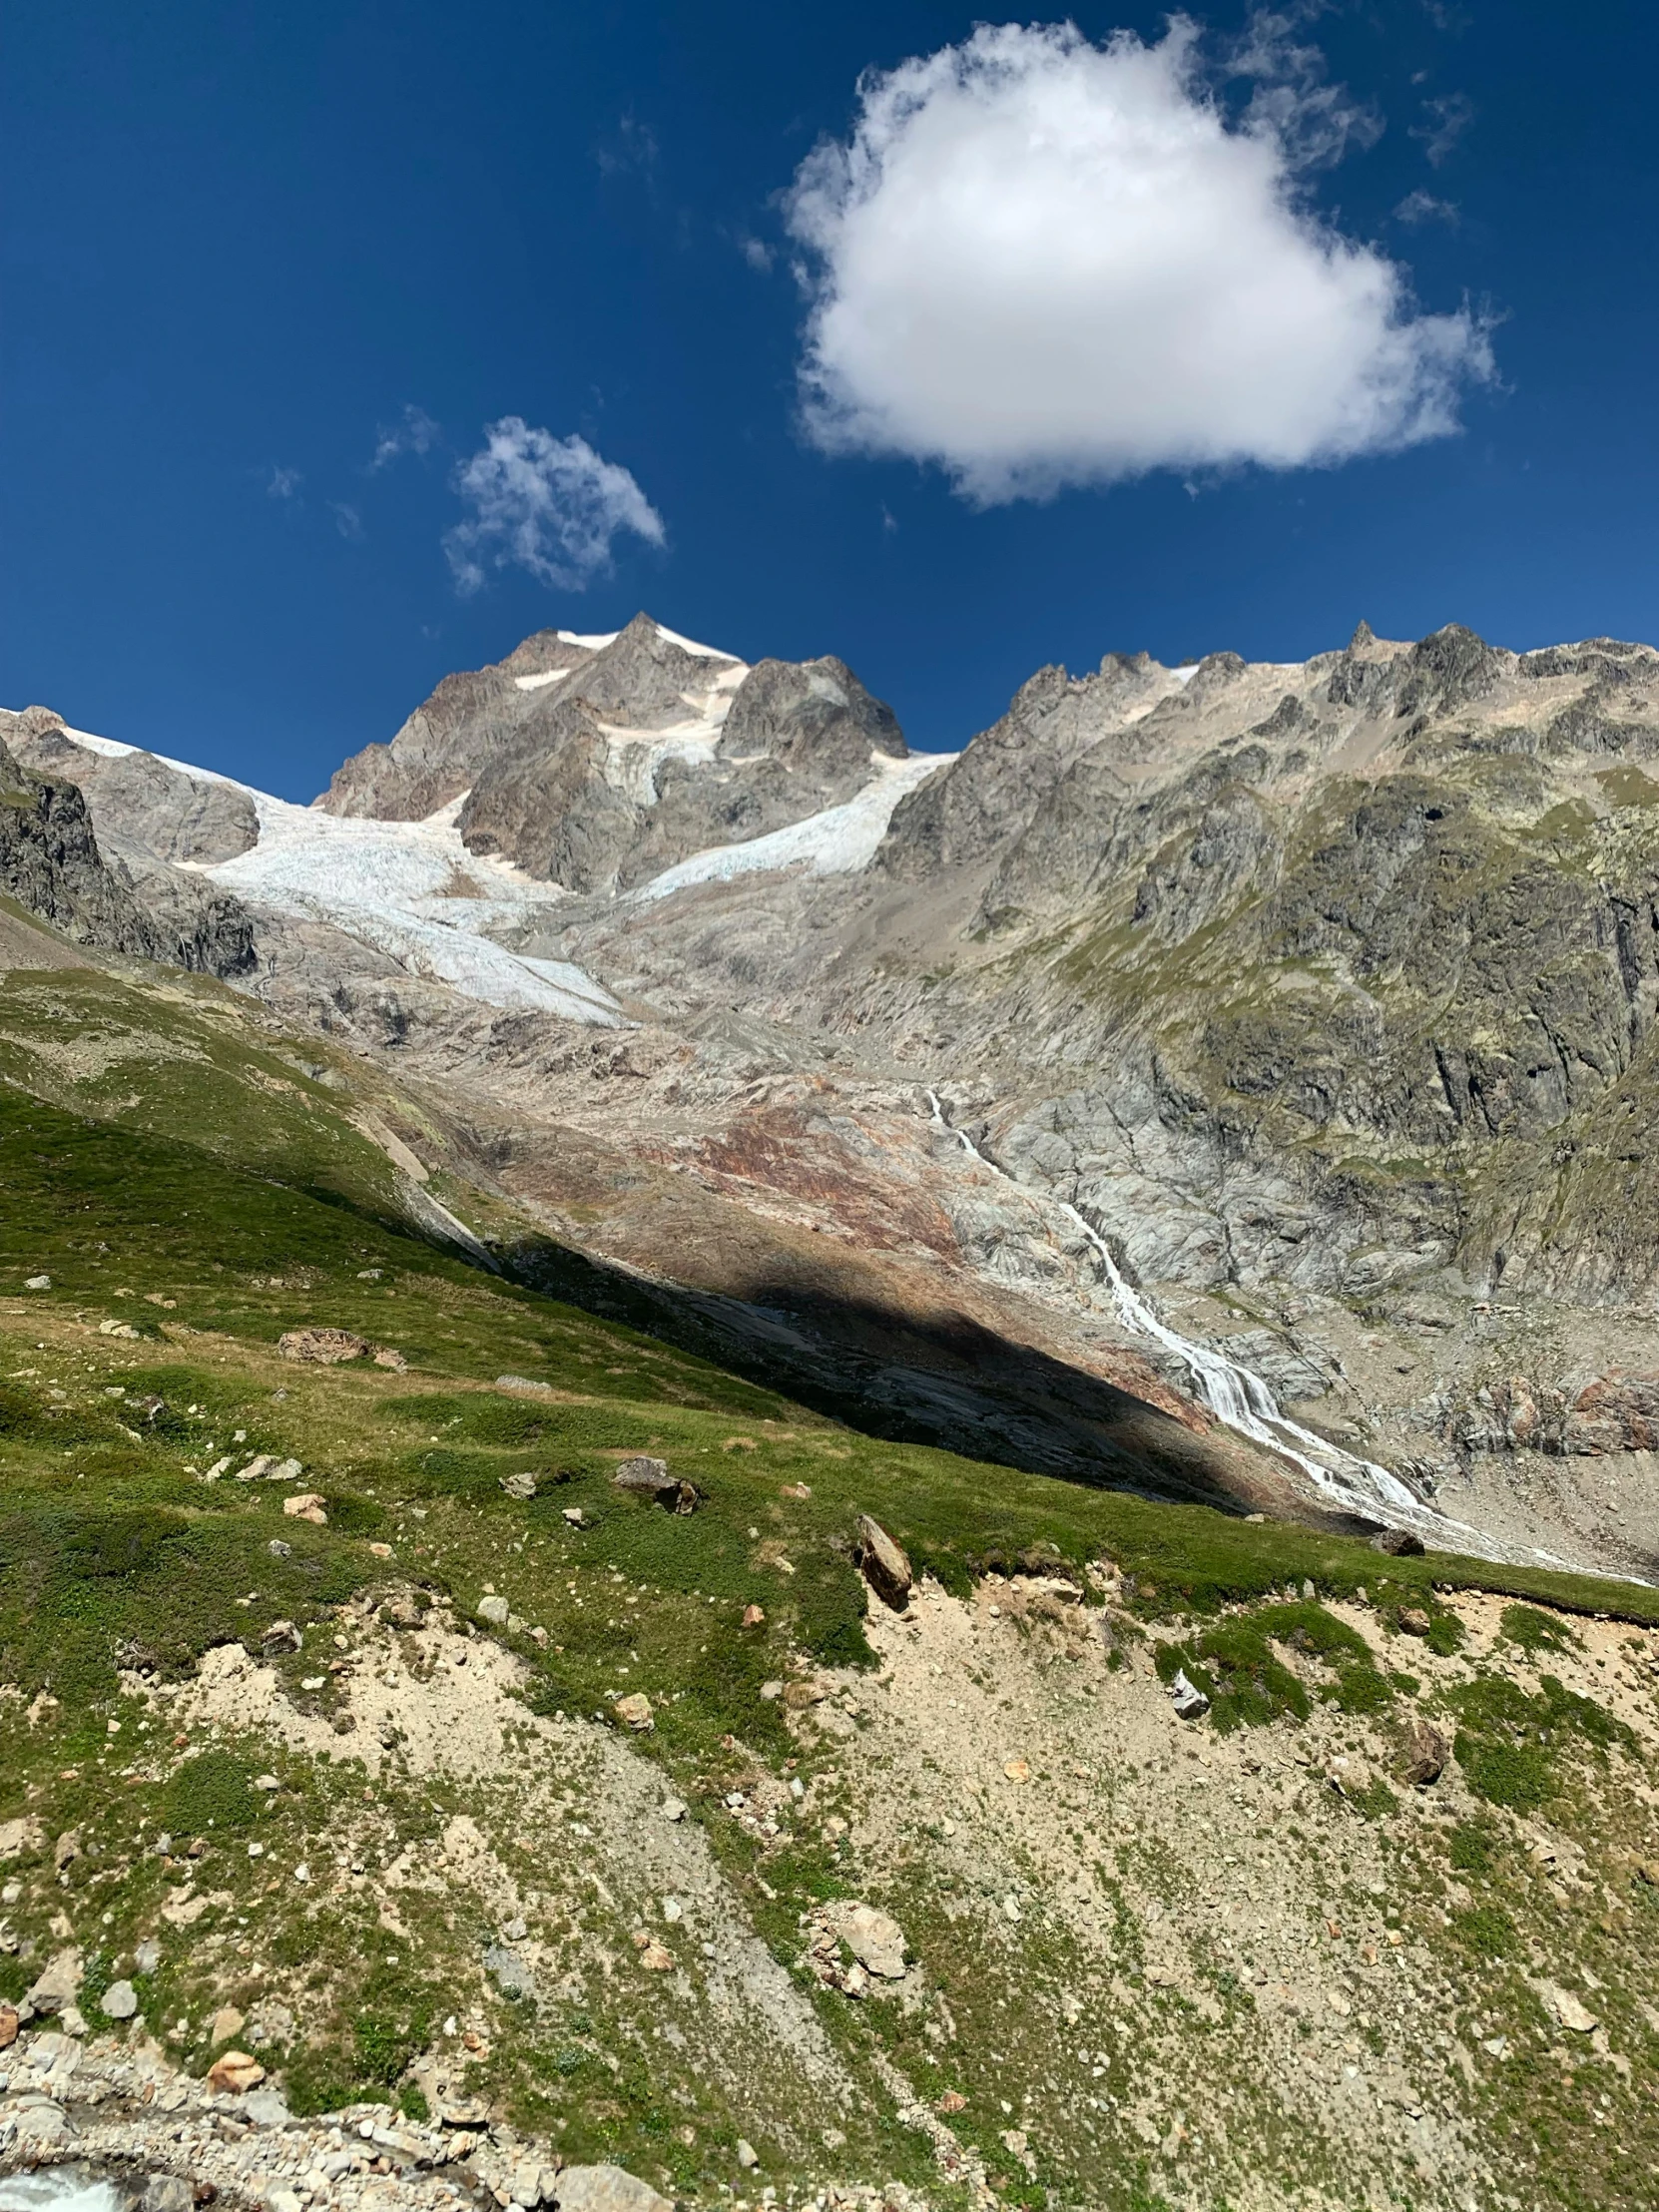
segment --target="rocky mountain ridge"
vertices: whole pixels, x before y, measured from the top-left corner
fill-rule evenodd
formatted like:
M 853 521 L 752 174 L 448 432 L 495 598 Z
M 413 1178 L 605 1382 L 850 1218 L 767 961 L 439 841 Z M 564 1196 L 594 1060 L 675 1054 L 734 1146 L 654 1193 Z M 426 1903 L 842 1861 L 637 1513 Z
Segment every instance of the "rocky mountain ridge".
M 940 1305 L 1024 1359 L 1121 1382 L 1128 1357 L 1204 1407 L 1192 1360 L 1127 1325 L 1101 1253 L 1180 1330 L 1268 1377 L 1300 1420 L 1511 1540 L 1637 1563 L 1659 1543 L 1645 1428 L 1624 1425 L 1618 1505 L 1565 1476 L 1540 1485 L 1473 1441 L 1504 1362 L 1536 1393 L 1656 1367 L 1652 1337 L 1659 914 L 1659 653 L 1605 639 L 1517 655 L 1452 626 L 1412 645 L 1357 635 L 1305 664 L 1250 664 L 1225 652 L 1179 670 L 1112 653 L 1091 676 L 1043 670 L 959 757 L 911 763 L 891 717 L 838 661 L 747 666 L 639 618 L 611 639 L 542 633 L 478 677 L 450 679 L 393 741 L 346 764 L 318 810 L 394 849 L 401 810 L 442 802 L 409 838 L 452 821 L 454 884 L 420 901 L 421 946 L 486 946 L 497 966 L 473 975 L 383 928 L 346 939 L 324 888 L 280 910 L 261 904 L 261 847 L 186 869 L 234 883 L 256 917 L 262 994 L 429 1083 L 472 1176 L 594 1259 L 639 1269 L 703 1300 L 762 1359 L 779 1306 L 830 1363 L 852 1357 L 874 1310 L 910 1322 Z M 179 791 L 149 849 L 244 833 Z M 928 1124 L 930 1090 L 995 1171 L 986 1179 Z M 137 800 L 99 800 L 101 769 L 83 785 L 119 836 L 138 821 Z M 495 975 L 557 978 L 515 1011 Z M 830 826 L 872 805 L 859 838 L 838 846 Z M 926 1419 L 948 1421 L 936 1349 Z M 621 1021 L 625 1041 L 596 1041 L 593 1020 Z

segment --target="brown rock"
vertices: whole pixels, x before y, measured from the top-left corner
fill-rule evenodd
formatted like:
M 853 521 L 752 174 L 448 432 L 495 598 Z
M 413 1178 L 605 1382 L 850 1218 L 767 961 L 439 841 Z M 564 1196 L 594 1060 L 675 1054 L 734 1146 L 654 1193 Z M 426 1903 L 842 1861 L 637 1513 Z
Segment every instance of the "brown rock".
M 61 1874 L 81 1856 L 81 1843 L 77 1832 L 68 1831 L 58 1837 L 54 1850 L 54 1865 L 57 1872 Z
M 758 1604 L 751 1604 L 746 1607 L 742 1617 L 742 1626 L 747 1627 L 759 1626 L 765 1622 L 766 1616 L 764 1608 Z
M 1397 1528 L 1384 1528 L 1370 1539 L 1370 1548 L 1388 1556 L 1421 1556 L 1425 1550 L 1422 1541 L 1410 1531 Z
M 872 1517 L 865 1514 L 857 1522 L 855 1556 L 867 1582 L 878 1597 L 892 1609 L 903 1610 L 913 1585 L 913 1574 L 909 1560 L 903 1550 Z
M 616 1700 L 613 1707 L 616 1717 L 637 1732 L 646 1732 L 655 1728 L 653 1709 L 645 1693 L 639 1692 L 627 1695 Z
M 298 1493 L 283 1500 L 283 1515 L 301 1519 L 316 1525 L 326 1525 L 327 1521 L 324 1499 L 319 1493 Z
M 368 1356 L 371 1349 L 367 1341 L 350 1332 L 333 1328 L 309 1327 L 286 1332 L 278 1341 L 277 1352 L 290 1361 L 314 1364 L 333 1365 Z
M 236 2050 L 225 2052 L 210 2068 L 207 2078 L 209 2088 L 222 2093 L 244 2094 L 265 2079 L 265 2068 L 250 2054 Z
M 15 2042 L 19 2031 L 19 2015 L 17 2009 L 9 2004 L 0 2004 L 0 2051 L 7 2049 Z
M 640 1962 L 643 1968 L 652 1971 L 671 1971 L 675 1962 L 672 1954 L 659 1939 L 652 1937 L 640 1949 Z
M 966 2109 L 967 2099 L 959 2091 L 947 2090 L 936 2101 L 934 2110 L 942 2115 L 949 2116 Z
M 1408 1730 L 1399 1768 L 1400 1779 L 1413 1787 L 1427 1788 L 1440 1778 L 1449 1756 L 1450 1748 L 1444 1734 L 1428 1723 L 1420 1719 L 1412 1722 Z
M 1429 1614 L 1418 1608 L 1403 1608 L 1398 1615 L 1398 1626 L 1403 1633 L 1419 1638 L 1426 1637 L 1431 1625 Z

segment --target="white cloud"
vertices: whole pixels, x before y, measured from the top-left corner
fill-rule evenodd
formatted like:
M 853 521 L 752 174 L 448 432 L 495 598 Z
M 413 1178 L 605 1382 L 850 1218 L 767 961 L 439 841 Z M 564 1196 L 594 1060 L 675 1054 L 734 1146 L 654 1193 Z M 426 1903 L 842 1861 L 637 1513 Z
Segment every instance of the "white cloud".
M 1273 83 L 1265 40 L 1252 73 L 1273 89 L 1233 126 L 1199 80 L 1192 27 L 1180 21 L 1152 48 L 1125 32 L 1096 48 L 1071 25 L 982 27 L 963 43 L 863 80 L 850 143 L 821 145 L 800 169 L 787 208 L 790 230 L 812 258 L 803 389 L 809 431 L 826 450 L 897 454 L 941 464 L 967 496 L 985 503 L 1135 475 L 1157 467 L 1298 466 L 1399 448 L 1453 430 L 1462 386 L 1493 374 L 1486 331 L 1470 314 L 1415 315 L 1401 269 L 1317 216 L 1298 191 L 1298 173 L 1365 129 L 1360 111 L 1319 84 L 1303 49 Z
M 371 470 L 378 470 L 408 451 L 424 457 L 439 436 L 439 426 L 418 404 L 405 404 L 400 421 L 392 426 L 379 428 L 374 454 L 369 465 Z
M 1474 106 L 1465 94 L 1458 93 L 1422 101 L 1425 123 L 1411 128 L 1408 135 L 1423 142 L 1425 156 L 1431 166 L 1438 168 L 1447 160 L 1474 119 Z
M 285 501 L 295 498 L 303 481 L 302 473 L 290 466 L 273 465 L 266 486 L 269 498 Z
M 1394 207 L 1393 218 L 1409 227 L 1417 227 L 1430 222 L 1443 222 L 1455 227 L 1460 217 L 1456 204 L 1438 198 L 1422 188 L 1416 188 Z
M 508 416 L 486 427 L 486 444 L 458 469 L 453 483 L 472 515 L 445 534 L 444 546 L 459 591 L 466 595 L 483 587 L 487 567 L 521 566 L 551 587 L 578 590 L 611 566 L 613 542 L 625 531 L 659 547 L 666 541 L 665 525 L 627 468 L 605 461 L 578 435 L 556 440 L 546 429 L 529 427 L 521 417 Z
M 360 511 L 349 503 L 330 500 L 328 504 L 340 536 L 349 541 L 361 541 L 365 535 Z

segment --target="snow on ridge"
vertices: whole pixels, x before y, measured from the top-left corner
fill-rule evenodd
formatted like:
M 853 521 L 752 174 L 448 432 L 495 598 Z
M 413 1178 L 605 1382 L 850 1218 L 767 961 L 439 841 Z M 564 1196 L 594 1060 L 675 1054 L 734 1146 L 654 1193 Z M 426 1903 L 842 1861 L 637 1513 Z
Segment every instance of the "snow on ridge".
M 747 667 L 738 656 L 694 641 L 658 623 L 654 623 L 658 636 L 665 641 L 696 657 Z M 560 630 L 556 634 L 562 642 L 592 651 L 600 651 L 612 644 L 621 633 L 581 634 Z
M 532 692 L 561 681 L 572 672 L 567 669 L 563 669 L 517 677 L 513 680 L 516 688 L 524 692 Z
M 580 634 L 560 630 L 555 633 L 562 642 L 597 652 L 613 643 L 620 632 L 597 634 Z
M 852 800 L 777 830 L 741 842 L 708 848 L 674 865 L 627 895 L 634 902 L 654 901 L 697 883 L 729 880 L 748 872 L 780 870 L 804 864 L 813 874 L 855 873 L 870 863 L 900 799 L 959 757 L 952 754 L 913 754 L 900 761 L 872 751 L 873 778 Z

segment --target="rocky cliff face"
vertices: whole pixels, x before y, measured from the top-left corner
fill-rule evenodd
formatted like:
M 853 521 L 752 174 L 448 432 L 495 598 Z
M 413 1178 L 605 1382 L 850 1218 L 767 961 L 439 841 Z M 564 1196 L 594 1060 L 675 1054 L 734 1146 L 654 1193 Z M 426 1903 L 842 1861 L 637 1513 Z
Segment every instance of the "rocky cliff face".
M 246 972 L 255 961 L 251 919 L 232 896 L 164 865 L 140 845 L 137 869 L 101 849 L 91 805 L 78 779 L 42 777 L 24 765 L 25 760 L 77 757 L 92 778 L 109 765 L 73 746 L 51 711 L 33 707 L 20 715 L 0 714 L 0 890 L 80 942 L 224 976 Z M 110 776 L 104 786 L 117 818 L 164 834 L 171 848 L 224 842 L 235 835 L 230 812 L 193 800 L 170 816 L 160 797 L 171 772 L 142 754 L 127 773 Z

